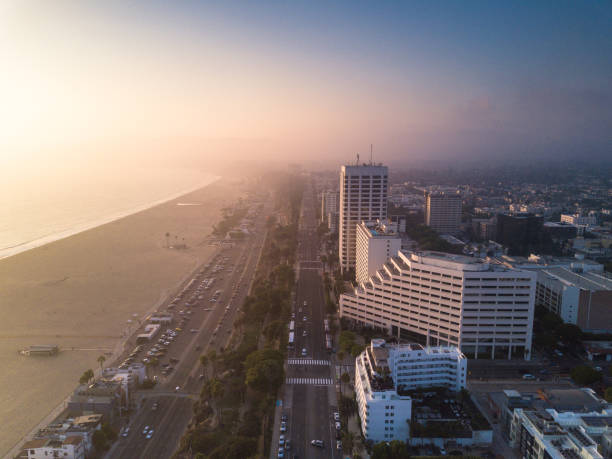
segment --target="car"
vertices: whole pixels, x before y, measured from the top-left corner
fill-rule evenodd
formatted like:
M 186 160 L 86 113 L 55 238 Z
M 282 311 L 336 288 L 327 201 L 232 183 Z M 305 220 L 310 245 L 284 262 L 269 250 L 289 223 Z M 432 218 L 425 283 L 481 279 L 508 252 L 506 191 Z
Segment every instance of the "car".
M 303 321 L 307 321 L 307 316 L 303 316 Z
M 151 439 L 154 432 L 154 430 L 152 429 L 147 433 L 146 438 L 147 439 Z
M 337 440 L 336 443 L 336 448 L 337 450 L 341 450 L 342 448 L 342 442 L 339 440 Z
M 281 445 L 281 446 L 285 444 L 285 436 L 281 434 L 279 437 L 279 445 Z
M 196 329 L 191 329 L 190 332 L 192 333 L 196 333 L 199 331 Z
M 602 370 L 602 367 L 598 366 L 594 367 L 595 370 L 599 372 L 603 371 Z
M 322 440 L 318 440 L 316 439 L 311 441 L 311 445 L 321 448 L 324 448 L 324 442 Z
M 148 432 L 150 428 L 148 425 L 146 425 L 143 430 L 143 435 L 146 435 Z
M 523 380 L 534 380 L 537 378 L 533 375 L 528 373 L 526 375 L 525 373 L 522 377 Z
M 152 406 L 152 410 L 157 410 L 159 406 L 158 402 L 155 402 Z
M 307 331 L 305 330 L 304 329 L 302 336 L 305 337 L 308 335 Z
M 280 428 L 280 432 L 286 432 L 287 428 L 286 422 L 282 421 L 284 422 L 281 422 Z
M 303 348 L 301 352 L 302 356 L 306 356 L 307 355 L 307 351 L 306 348 Z
M 280 458 L 284 458 L 284 450 L 281 446 L 278 451 L 277 457 Z
M 341 430 L 341 423 L 337 421 L 336 420 L 335 425 L 336 430 Z
M 180 390 L 180 386 L 176 386 L 175 388 L 175 392 L 178 392 Z
M 291 449 L 291 443 L 290 439 L 287 439 L 285 442 L 285 443 L 284 447 L 286 451 L 292 450 Z
M 128 425 L 123 431 L 121 434 L 122 437 L 128 437 L 130 429 Z
M 281 421 L 285 422 L 288 421 L 288 416 L 285 414 L 284 413 L 281 417 Z
M 339 412 L 334 412 L 333 415 L 335 421 L 340 421 L 340 416 Z
M 305 308 L 307 305 L 307 301 L 303 301 L 305 302 L 303 304 Z

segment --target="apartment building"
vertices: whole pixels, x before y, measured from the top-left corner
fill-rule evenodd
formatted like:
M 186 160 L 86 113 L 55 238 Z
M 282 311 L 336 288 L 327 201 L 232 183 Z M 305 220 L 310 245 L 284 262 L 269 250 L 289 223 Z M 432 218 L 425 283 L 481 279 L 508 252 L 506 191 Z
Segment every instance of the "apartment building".
M 390 334 L 426 345 L 449 345 L 458 347 L 466 354 L 476 358 L 480 355 L 495 358 L 530 357 L 534 308 L 536 273 L 517 270 L 476 258 L 437 252 L 399 252 L 391 258 L 366 282 L 361 283 L 352 291 L 340 296 L 340 316 L 364 325 L 384 329 Z
M 600 412 L 583 413 L 567 412 L 558 412 L 554 409 L 538 410 L 527 410 L 518 407 L 514 412 L 510 429 L 510 445 L 518 449 L 521 457 L 537 459 L 601 459 L 611 456 L 612 450 L 612 409 L 604 410 Z
M 402 241 L 396 229 L 396 225 L 389 222 L 385 222 L 377 221 L 372 223 L 362 222 L 357 226 L 356 235 L 356 278 L 357 282 L 364 282 L 380 268 L 388 258 L 396 253 L 401 249 Z
M 462 200 L 461 195 L 454 192 L 441 191 L 431 192 L 427 191 L 425 194 L 426 198 L 425 211 L 425 224 L 439 233 L 446 234 L 458 234 L 461 222 Z
M 341 167 L 340 178 L 339 229 L 339 259 L 342 270 L 347 270 L 355 267 L 356 257 L 356 227 L 363 221 L 369 222 L 379 220 L 385 220 L 387 216 L 387 207 L 388 167 L 379 165 L 357 165 L 351 166 L 347 165 Z
M 426 348 L 418 344 L 391 345 L 380 339 L 376 339 L 356 358 L 355 373 L 355 390 L 362 433 L 366 439 L 375 442 L 397 440 L 406 441 L 409 437 L 409 423 L 412 413 L 412 398 L 405 391 L 428 387 L 439 387 L 444 386 L 454 391 L 463 389 L 466 383 L 467 359 L 457 348 L 447 347 Z

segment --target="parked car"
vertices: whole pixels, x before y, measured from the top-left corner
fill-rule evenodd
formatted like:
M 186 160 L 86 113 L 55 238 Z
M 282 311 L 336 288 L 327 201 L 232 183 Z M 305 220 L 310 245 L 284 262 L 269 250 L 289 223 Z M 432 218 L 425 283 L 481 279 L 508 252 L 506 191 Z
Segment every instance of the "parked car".
M 324 442 L 322 440 L 318 440 L 316 439 L 311 441 L 311 445 L 321 448 L 324 448 Z

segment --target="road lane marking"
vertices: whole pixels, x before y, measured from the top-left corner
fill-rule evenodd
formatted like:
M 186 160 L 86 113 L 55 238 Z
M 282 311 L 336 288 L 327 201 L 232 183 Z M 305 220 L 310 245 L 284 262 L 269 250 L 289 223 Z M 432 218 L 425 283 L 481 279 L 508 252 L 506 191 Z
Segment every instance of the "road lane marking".
M 333 382 L 331 378 L 286 378 L 285 384 L 304 385 L 316 385 L 318 386 L 333 385 Z
M 293 359 L 288 359 L 288 364 L 291 365 L 320 365 L 329 366 L 331 361 L 325 360 L 309 359 L 291 358 Z

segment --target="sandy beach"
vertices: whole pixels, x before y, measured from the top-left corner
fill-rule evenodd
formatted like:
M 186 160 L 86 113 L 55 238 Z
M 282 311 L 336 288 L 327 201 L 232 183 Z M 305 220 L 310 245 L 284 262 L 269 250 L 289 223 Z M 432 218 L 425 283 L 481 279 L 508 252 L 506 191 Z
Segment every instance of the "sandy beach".
M 194 268 L 208 259 L 215 249 L 204 241 L 220 217 L 220 209 L 234 202 L 240 193 L 235 183 L 222 179 L 202 189 L 136 214 L 0 261 L 0 369 L 0 419 L 2 423 L 0 438 L 0 453 L 4 454 L 74 389 L 83 370 L 98 367 L 96 360 L 104 351 L 97 348 L 113 349 L 125 334 L 134 330 L 127 321 L 135 314 L 142 317 L 166 297 Z M 64 350 L 56 357 L 29 357 L 18 355 L 17 350 L 33 344 L 57 344 Z M 187 249 L 178 250 L 166 248 L 167 241 L 187 244 Z

